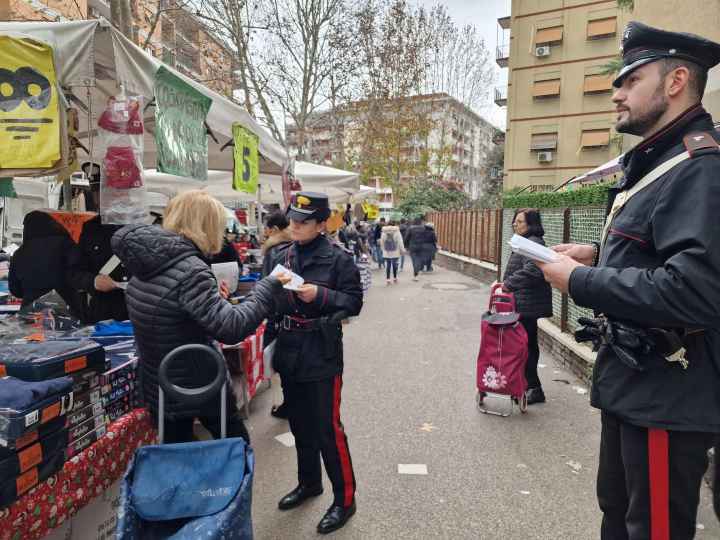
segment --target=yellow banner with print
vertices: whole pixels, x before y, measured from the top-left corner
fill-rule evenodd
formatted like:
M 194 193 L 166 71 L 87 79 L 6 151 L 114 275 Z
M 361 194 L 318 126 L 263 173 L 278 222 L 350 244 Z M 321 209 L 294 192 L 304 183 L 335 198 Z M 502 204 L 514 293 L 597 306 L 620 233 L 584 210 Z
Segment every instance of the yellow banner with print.
M 259 176 L 259 157 L 258 150 L 259 140 L 258 136 L 244 128 L 242 125 L 235 123 L 232 127 L 234 146 L 234 163 L 233 186 L 234 190 L 253 194 L 257 192 Z
M 37 169 L 50 168 L 61 159 L 60 124 L 59 104 L 55 69 L 52 48 L 46 44 L 35 40 L 0 35 L 0 169 Z
M 373 204 L 369 203 L 363 203 L 362 208 L 366 215 L 368 220 L 375 220 L 379 218 L 380 212 L 378 205 Z

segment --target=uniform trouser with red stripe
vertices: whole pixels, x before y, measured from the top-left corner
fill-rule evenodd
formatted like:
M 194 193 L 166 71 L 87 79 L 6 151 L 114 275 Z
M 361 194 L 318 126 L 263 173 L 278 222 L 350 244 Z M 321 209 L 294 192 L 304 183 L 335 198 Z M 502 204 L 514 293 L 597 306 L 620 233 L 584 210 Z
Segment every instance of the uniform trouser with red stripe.
M 671 431 L 643 428 L 629 424 L 610 414 L 603 411 L 600 453 L 597 486 L 599 504 L 603 514 L 601 540 L 682 540 L 695 538 L 696 520 L 701 483 L 708 464 L 707 451 L 711 447 L 714 435 L 708 433 Z
M 311 487 L 322 484 L 321 456 L 333 488 L 335 505 L 347 507 L 353 502 L 355 490 L 355 478 L 346 435 L 340 417 L 342 377 L 339 375 L 333 378 L 301 383 L 284 381 L 283 388 L 285 399 L 288 409 L 290 427 L 295 439 L 298 464 L 298 480 L 300 485 Z

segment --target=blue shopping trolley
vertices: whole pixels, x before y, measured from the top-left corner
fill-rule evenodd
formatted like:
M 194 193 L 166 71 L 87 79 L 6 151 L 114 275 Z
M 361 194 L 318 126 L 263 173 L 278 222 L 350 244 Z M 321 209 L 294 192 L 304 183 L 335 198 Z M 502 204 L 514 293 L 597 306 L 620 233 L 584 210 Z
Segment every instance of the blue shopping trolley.
M 227 383 L 225 361 L 218 351 L 208 346 L 191 344 L 176 348 L 163 359 L 158 372 L 159 388 L 159 444 L 137 449 L 123 479 L 116 533 L 119 540 L 194 540 L 201 538 L 208 540 L 233 539 L 252 540 L 251 503 L 254 462 L 253 451 L 242 438 L 226 438 L 227 400 Z M 176 401 L 197 405 L 205 403 L 216 396 L 221 392 L 221 439 L 217 440 L 163 445 L 165 404 L 166 395 Z M 207 356 L 217 367 L 217 375 L 211 383 L 201 388 L 183 388 L 172 383 L 168 376 L 172 363 L 189 354 Z

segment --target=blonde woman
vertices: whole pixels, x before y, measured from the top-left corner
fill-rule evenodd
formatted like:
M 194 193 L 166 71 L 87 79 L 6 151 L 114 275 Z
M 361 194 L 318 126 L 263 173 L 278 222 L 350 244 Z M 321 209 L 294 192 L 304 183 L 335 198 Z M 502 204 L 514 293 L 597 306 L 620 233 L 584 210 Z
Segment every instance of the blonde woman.
M 204 191 L 194 190 L 185 192 L 172 199 L 166 209 L 162 227 L 149 225 L 129 225 L 118 231 L 112 238 L 112 249 L 133 275 L 126 292 L 129 316 L 134 326 L 140 361 L 139 367 L 141 386 L 146 405 L 157 416 L 158 394 L 158 367 L 165 355 L 177 347 L 186 344 L 208 344 L 214 339 L 227 343 L 237 343 L 251 333 L 275 309 L 275 297 L 283 292 L 282 286 L 289 281 L 289 277 L 269 277 L 257 283 L 254 294 L 239 306 L 233 306 L 222 297 L 215 277 L 208 263 L 210 256 L 221 251 L 226 220 L 223 205 Z M 189 406 L 168 400 L 165 407 L 165 443 L 193 441 L 193 422 L 196 417 L 218 439 L 220 432 L 219 403 L 218 399 L 201 406 Z M 174 383 L 187 387 L 200 387 L 210 382 L 214 375 L 214 368 L 208 366 L 200 359 L 190 359 L 172 375 Z M 244 437 L 249 443 L 249 436 L 242 420 L 237 413 L 235 397 L 229 394 L 227 433 L 229 437 Z

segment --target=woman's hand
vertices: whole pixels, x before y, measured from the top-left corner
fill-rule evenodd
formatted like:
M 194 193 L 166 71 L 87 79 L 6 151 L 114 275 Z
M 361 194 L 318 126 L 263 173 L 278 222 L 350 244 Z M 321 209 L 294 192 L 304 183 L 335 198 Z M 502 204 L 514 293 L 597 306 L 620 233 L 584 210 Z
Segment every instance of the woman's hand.
M 280 273 L 282 274 L 278 274 L 275 276 L 278 280 L 283 286 L 291 282 L 292 278 L 290 274 L 286 273 Z
M 220 294 L 223 298 L 227 300 L 230 294 L 229 288 L 226 282 L 224 280 L 220 282 L 219 289 Z
M 299 287 L 296 292 L 301 301 L 308 303 L 315 301 L 318 291 L 318 287 L 315 285 L 306 283 Z

